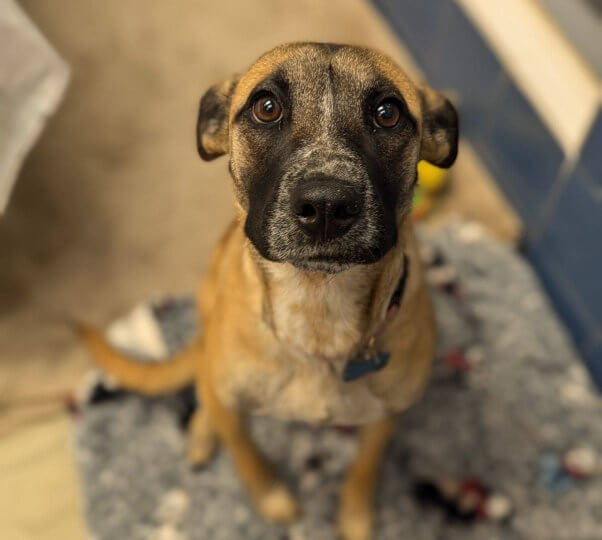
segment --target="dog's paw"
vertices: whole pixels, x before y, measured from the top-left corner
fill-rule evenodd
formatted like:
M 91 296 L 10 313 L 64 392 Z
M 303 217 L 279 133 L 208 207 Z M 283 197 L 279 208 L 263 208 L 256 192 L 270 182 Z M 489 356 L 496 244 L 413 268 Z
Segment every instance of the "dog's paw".
M 341 509 L 338 518 L 338 529 L 341 540 L 372 540 L 373 537 L 372 532 L 373 523 L 371 511 L 367 509 L 345 507 Z
M 294 497 L 284 485 L 277 484 L 264 494 L 258 502 L 258 509 L 262 516 L 271 521 L 282 523 L 292 523 L 299 515 L 299 507 Z
M 201 437 L 190 435 L 188 440 L 187 455 L 188 462 L 193 469 L 202 469 L 211 459 L 215 454 L 218 444 L 217 438 L 212 434 L 205 434 Z

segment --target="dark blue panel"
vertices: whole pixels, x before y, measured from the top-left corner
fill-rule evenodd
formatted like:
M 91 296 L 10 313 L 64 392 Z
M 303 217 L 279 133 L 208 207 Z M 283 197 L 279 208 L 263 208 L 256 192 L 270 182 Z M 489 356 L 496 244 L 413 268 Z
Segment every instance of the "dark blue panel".
M 582 352 L 587 365 L 594 378 L 597 383 L 599 388 L 602 388 L 602 340 L 598 340 L 598 342 L 593 346 Z
M 589 345 L 595 341 L 597 335 L 602 335 L 602 199 L 592 196 L 592 181 L 588 170 L 580 163 L 571 175 L 555 206 L 545 227 L 538 238 L 526 238 L 526 253 L 535 266 L 560 314 L 572 333 L 574 339 L 600 384 L 602 384 L 602 357 L 599 353 L 593 354 Z
M 527 240 L 524 250 L 525 254 L 535 269 L 555 308 L 567 327 L 573 339 L 575 345 L 583 347 L 597 327 L 589 313 L 582 313 L 582 301 L 581 296 L 571 277 L 565 270 L 560 260 L 550 262 L 553 256 L 548 250 L 547 244 L 531 243 Z
M 541 249 L 547 251 L 549 263 L 563 268 L 582 295 L 583 303 L 587 305 L 593 319 L 602 327 L 602 201 L 592 197 L 590 175 L 578 164 L 561 195 L 546 227 L 537 241 Z
M 594 196 L 602 198 L 602 108 L 600 108 L 584 145 L 580 159 L 580 163 L 587 172 L 594 188 Z
M 462 135 L 471 139 L 481 137 L 490 124 L 495 110 L 495 103 L 500 91 L 500 83 L 504 76 L 501 65 L 478 32 L 455 2 L 443 1 L 438 17 L 442 20 L 441 35 L 437 40 L 437 48 L 432 54 L 426 72 L 430 83 L 437 88 L 453 92 L 458 97 L 456 102 L 460 117 L 460 130 Z M 409 2 L 413 5 L 421 2 Z
M 443 42 L 443 30 L 446 17 L 442 12 L 447 10 L 449 2 L 442 0 L 425 0 L 421 1 L 401 0 L 374 0 L 375 4 L 379 7 L 383 14 L 409 48 L 417 61 L 425 70 L 427 74 L 436 67 L 437 58 Z
M 429 80 L 438 87 L 445 88 L 452 88 L 460 93 L 464 101 L 482 100 L 486 101 L 494 98 L 500 74 L 502 69 L 500 63 L 481 36 L 459 6 L 454 2 L 442 1 L 446 8 L 440 10 L 439 16 L 442 20 L 442 33 L 437 42 L 436 60 L 433 64 L 433 71 L 428 73 Z
M 396 31 L 424 71 L 430 83 L 436 87 L 456 90 L 467 103 L 477 99 L 491 99 L 500 73 L 500 65 L 494 54 L 488 48 L 480 35 L 455 2 L 447 0 L 373 0 Z
M 563 152 L 531 106 L 510 79 L 506 77 L 504 88 L 495 101 L 494 108 L 489 124 L 480 137 L 473 140 L 486 157 L 486 161 L 498 182 L 517 210 L 528 230 L 536 223 L 540 210 L 556 179 L 564 157 Z

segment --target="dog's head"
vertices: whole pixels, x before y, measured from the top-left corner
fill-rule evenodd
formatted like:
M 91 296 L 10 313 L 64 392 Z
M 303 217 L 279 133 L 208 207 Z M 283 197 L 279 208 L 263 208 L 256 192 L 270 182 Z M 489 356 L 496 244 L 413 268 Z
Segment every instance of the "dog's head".
M 228 153 L 237 201 L 244 215 L 246 234 L 259 253 L 268 260 L 291 263 L 302 269 L 329 272 L 339 271 L 351 265 L 376 262 L 396 243 L 398 227 L 408 212 L 417 175 L 417 161 L 423 159 L 441 167 L 449 167 L 455 161 L 458 139 L 458 121 L 454 108 L 445 98 L 428 87 L 415 85 L 397 65 L 386 56 L 367 48 L 311 43 L 298 43 L 277 47 L 263 56 L 245 73 L 211 87 L 201 100 L 197 129 L 198 151 L 206 161 Z

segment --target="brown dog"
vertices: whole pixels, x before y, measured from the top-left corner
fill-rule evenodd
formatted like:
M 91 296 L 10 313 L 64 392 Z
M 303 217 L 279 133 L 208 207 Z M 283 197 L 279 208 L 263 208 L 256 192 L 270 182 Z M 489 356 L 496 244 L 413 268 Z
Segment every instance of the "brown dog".
M 382 455 L 393 428 L 393 415 L 406 408 L 420 396 L 429 372 L 435 341 L 433 314 L 408 216 L 420 158 L 445 168 L 455 161 L 458 136 L 457 115 L 449 102 L 430 88 L 413 84 L 401 69 L 387 57 L 370 49 L 329 44 L 297 43 L 278 47 L 264 55 L 245 72 L 210 88 L 201 100 L 197 131 L 199 153 L 207 160 L 229 153 L 238 214 L 218 246 L 198 297 L 205 332 L 192 346 L 164 364 L 138 365 L 119 354 L 92 328 L 82 332 L 98 363 L 125 387 L 147 394 L 167 393 L 194 380 L 203 403 L 191 422 L 188 454 L 193 464 L 205 463 L 220 440 L 229 448 L 242 480 L 262 515 L 271 520 L 290 521 L 298 514 L 296 502 L 287 488 L 275 477 L 248 436 L 243 417 L 252 412 L 324 425 L 363 425 L 357 454 L 343 487 L 338 526 L 344 539 L 371 538 L 373 491 Z

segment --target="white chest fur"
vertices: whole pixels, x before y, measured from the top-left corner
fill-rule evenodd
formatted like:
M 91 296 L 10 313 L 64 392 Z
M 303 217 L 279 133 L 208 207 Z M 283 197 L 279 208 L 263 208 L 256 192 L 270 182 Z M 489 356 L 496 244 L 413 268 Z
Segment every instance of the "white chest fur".
M 385 414 L 385 403 L 380 397 L 373 394 L 365 377 L 352 382 L 344 382 L 341 376 L 330 363 L 321 359 L 301 360 L 282 351 L 279 357 L 279 370 L 267 377 L 260 372 L 248 375 L 255 380 L 255 384 L 250 384 L 247 377 L 246 393 L 252 406 L 251 412 L 273 416 L 281 419 L 303 421 L 314 424 L 341 425 L 359 425 L 375 421 Z
M 271 301 L 269 317 L 275 334 L 279 341 L 297 352 L 310 358 L 320 358 L 334 360 L 348 356 L 360 342 L 365 332 L 373 280 L 363 278 L 362 273 L 367 274 L 366 269 L 358 266 L 342 273 L 326 276 L 313 276 L 299 271 L 289 265 L 278 265 L 270 269 L 272 279 L 270 293 Z

